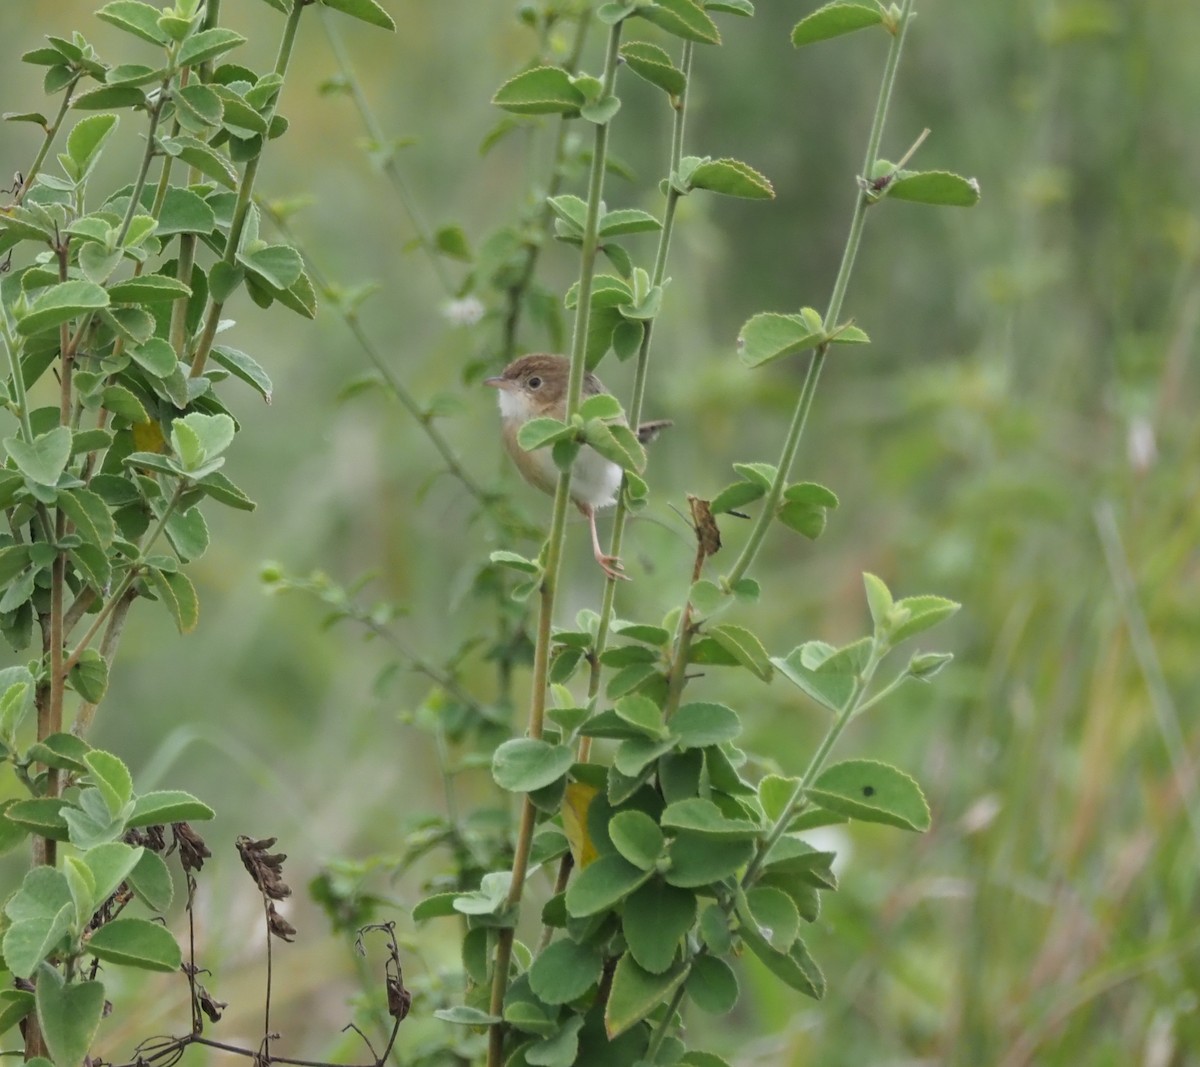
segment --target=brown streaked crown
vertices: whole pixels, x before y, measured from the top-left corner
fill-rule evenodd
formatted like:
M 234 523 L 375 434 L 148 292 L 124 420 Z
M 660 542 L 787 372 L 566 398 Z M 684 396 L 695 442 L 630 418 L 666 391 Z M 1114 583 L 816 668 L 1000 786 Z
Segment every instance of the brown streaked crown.
M 499 377 L 535 398 L 540 406 L 546 407 L 562 404 L 565 400 L 569 382 L 570 362 L 566 357 L 554 354 L 536 353 L 520 357 L 509 364 Z M 583 382 L 583 396 L 592 396 L 606 391 L 597 377 L 589 372 Z

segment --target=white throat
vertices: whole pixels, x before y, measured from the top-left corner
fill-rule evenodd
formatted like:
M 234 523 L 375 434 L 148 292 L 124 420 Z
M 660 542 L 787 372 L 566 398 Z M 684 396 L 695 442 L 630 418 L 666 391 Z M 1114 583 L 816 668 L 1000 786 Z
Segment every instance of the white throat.
M 507 421 L 515 421 L 522 423 L 528 420 L 532 415 L 530 399 L 523 390 L 517 390 L 502 388 L 497 391 L 499 408 L 503 419 Z

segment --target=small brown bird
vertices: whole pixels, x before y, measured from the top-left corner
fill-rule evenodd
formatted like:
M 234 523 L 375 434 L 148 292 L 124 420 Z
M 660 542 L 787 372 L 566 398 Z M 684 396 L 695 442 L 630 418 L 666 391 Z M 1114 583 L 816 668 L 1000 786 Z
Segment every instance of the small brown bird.
M 570 362 L 565 356 L 546 354 L 530 354 L 517 359 L 507 366 L 501 375 L 485 379 L 484 384 L 497 388 L 505 446 L 521 474 L 531 484 L 549 494 L 555 493 L 559 474 L 549 448 L 526 451 L 520 447 L 516 437 L 523 424 L 532 418 L 547 417 L 565 421 Z M 622 482 L 622 469 L 585 444 L 574 463 L 570 488 L 571 499 L 589 522 L 595 560 L 611 579 L 626 578 L 620 558 L 603 553 L 596 529 L 595 510 L 614 504 Z M 670 424 L 667 419 L 640 424 L 636 435 L 644 443 Z M 607 391 L 595 375 L 588 373 L 583 380 L 582 395 L 584 399 Z

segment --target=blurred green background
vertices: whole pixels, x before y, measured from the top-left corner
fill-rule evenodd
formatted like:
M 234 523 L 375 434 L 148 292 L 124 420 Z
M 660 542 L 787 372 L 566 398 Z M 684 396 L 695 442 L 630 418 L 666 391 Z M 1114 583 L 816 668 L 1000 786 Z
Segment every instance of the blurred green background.
M 754 572 L 769 593 L 755 612 L 737 609 L 777 655 L 808 639 L 851 640 L 867 624 L 859 573 L 879 573 L 898 595 L 937 592 L 965 605 L 939 636 L 958 658 L 930 687 L 913 684 L 852 727 L 841 753 L 889 759 L 921 780 L 935 815 L 923 838 L 857 825 L 837 834 L 842 884 L 807 940 L 830 980 L 827 1000 L 813 1005 L 747 965 L 733 1017 L 691 1020 L 694 1040 L 740 1064 L 1090 1064 L 1200 1064 L 1196 788 L 1199 598 L 1195 344 L 1200 312 L 1200 222 L 1197 207 L 1200 9 L 1173 1 L 1025 0 L 1003 5 L 921 0 L 882 152 L 894 160 L 929 126 L 916 165 L 975 175 L 985 196 L 972 212 L 887 202 L 873 211 L 845 308 L 875 343 L 834 355 L 822 384 L 795 474 L 831 486 L 843 502 L 815 544 L 776 528 Z M 442 804 L 430 737 L 404 723 L 430 686 L 407 669 L 379 681 L 395 652 L 351 627 L 324 628 L 325 608 L 303 595 L 266 596 L 257 574 L 267 558 L 300 575 L 318 567 L 342 583 L 373 574 L 361 598 L 400 605 L 395 634 L 437 663 L 491 624 L 492 609 L 467 594 L 476 568 L 497 543 L 411 418 L 381 393 L 338 394 L 370 367 L 336 314 L 308 323 L 278 309 L 262 315 L 241 295 L 234 343 L 264 363 L 276 385 L 269 409 L 246 389 L 228 392 L 244 427 L 226 469 L 261 505 L 255 514 L 210 510 L 213 546 L 192 572 L 203 601 L 199 631 L 182 640 L 155 609 L 134 612 L 93 742 L 122 754 L 142 789 L 169 782 L 215 803 L 199 928 L 214 992 L 232 1005 L 216 1037 L 256 1041 L 263 946 L 256 935 L 258 906 L 231 847 L 234 834 L 279 835 L 297 897 L 289 912 L 301 938 L 276 950 L 276 1020 L 291 1055 L 326 1055 L 358 989 L 357 963 L 301 888 L 325 862 L 400 853 L 405 820 Z M 724 18 L 725 46 L 697 52 L 686 151 L 745 159 L 773 179 L 778 199 L 765 204 L 692 196 L 681 204 L 645 412 L 677 424 L 652 450 L 652 504 L 626 537 L 632 583 L 620 590 L 620 615 L 655 621 L 681 600 L 690 574 L 689 532 L 672 510 L 731 481 L 730 462 L 775 460 L 804 366 L 796 360 L 749 373 L 736 360 L 735 335 L 753 312 L 825 305 L 842 247 L 886 43 L 877 31 L 795 52 L 787 34 L 813 4 L 763 0 L 753 21 Z M 498 322 L 457 327 L 390 185 L 370 162 L 350 100 L 318 90 L 337 71 L 317 14 L 306 20 L 281 106 L 292 128 L 267 156 L 258 189 L 270 198 L 312 197 L 292 224 L 304 248 L 335 281 L 381 285 L 362 311 L 363 326 L 416 396 L 455 395 L 459 409 L 439 423 L 473 477 L 544 524 L 550 503 L 519 484 L 500 454 L 493 394 L 463 380 L 464 369 L 498 359 Z M 385 0 L 400 29 L 394 36 L 337 19 L 365 92 L 388 135 L 415 139 L 396 159 L 432 223 L 460 222 L 473 245 L 524 208 L 551 134 L 509 137 L 484 157 L 478 145 L 497 120 L 489 96 L 537 47 L 508 2 Z M 0 4 L 3 109 L 43 108 L 40 71 L 16 61 L 45 34 L 81 29 L 109 62 L 141 59 L 88 2 L 8 3 Z M 750 726 L 745 745 L 798 772 L 825 722 L 795 689 L 713 676 L 694 688 L 737 706 Z M 612 143 L 637 180 L 609 179 L 607 204 L 657 210 L 671 116 L 661 93 L 626 76 Z M 187 1008 L 178 983 L 149 983 L 101 1032 L 111 1059 L 147 1032 L 175 1027 Z M 395 899 L 412 975 L 455 958 L 451 925 L 416 933 L 405 912 L 420 895 L 414 877 L 390 882 L 383 863 L 372 886 Z M 225 20 L 250 38 L 238 61 L 269 68 L 282 19 L 265 5 L 225 2 Z M 562 622 L 599 601 L 601 584 L 578 522 L 571 529 Z M 0 171 L 24 170 L 37 146 L 34 126 L 0 129 Z M 543 284 L 562 293 L 575 275 L 574 251 L 555 245 L 538 266 Z M 462 681 L 484 700 L 494 695 L 494 670 L 476 651 L 463 660 Z M 610 356 L 600 371 L 612 391 L 626 396 L 630 374 Z M 105 156 L 115 181 L 142 147 L 126 120 L 127 160 Z M 1133 599 L 1115 593 L 1124 566 L 1133 574 Z M 726 567 L 745 533 L 727 527 Z M 635 35 L 676 47 L 647 25 Z M 595 34 L 583 65 L 599 68 Z M 528 323 L 522 348 L 544 343 Z

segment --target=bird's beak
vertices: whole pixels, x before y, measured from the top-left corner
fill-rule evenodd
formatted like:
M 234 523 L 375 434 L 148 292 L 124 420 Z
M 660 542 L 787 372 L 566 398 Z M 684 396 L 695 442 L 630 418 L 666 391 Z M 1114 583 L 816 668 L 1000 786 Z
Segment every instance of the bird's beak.
M 483 380 L 484 385 L 496 388 L 503 389 L 511 388 L 513 383 L 508 379 L 501 376 L 494 376 Z

